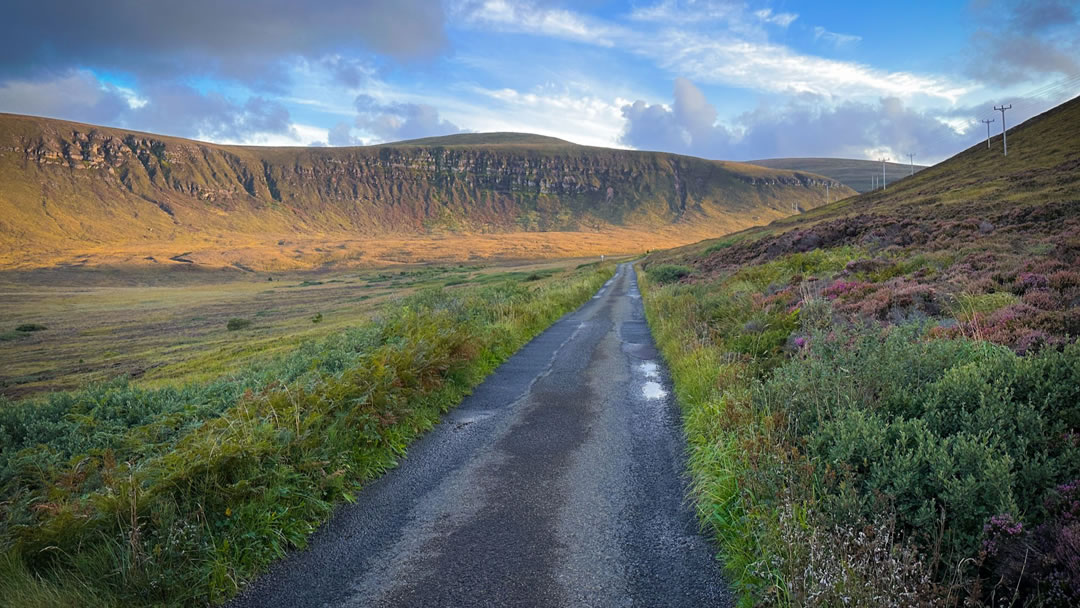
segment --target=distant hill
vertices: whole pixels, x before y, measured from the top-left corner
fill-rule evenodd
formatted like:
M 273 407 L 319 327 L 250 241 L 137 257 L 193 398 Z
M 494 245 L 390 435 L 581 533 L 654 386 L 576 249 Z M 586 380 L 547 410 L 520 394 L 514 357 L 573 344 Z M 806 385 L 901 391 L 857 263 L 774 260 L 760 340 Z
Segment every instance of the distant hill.
M 765 167 L 814 173 L 829 177 L 844 184 L 861 193 L 872 190 L 875 178 L 880 187 L 882 172 L 881 162 L 876 161 L 834 158 L 778 158 L 747 161 L 752 164 Z M 897 163 L 885 163 L 886 186 L 926 168 L 926 166 Z
M 762 223 L 823 204 L 827 182 L 835 197 L 854 194 L 840 183 L 819 175 L 668 154 L 578 146 L 555 138 L 515 133 L 465 134 L 364 147 L 326 148 L 224 146 L 127 130 L 0 113 L 0 268 L 28 268 L 58 265 L 145 264 L 227 266 L 247 269 L 296 268 L 340 264 L 581 255 L 637 251 L 685 243 Z
M 1054 266 L 1060 263 L 1080 264 L 1080 158 L 1080 96 L 1008 130 L 1009 156 L 979 143 L 943 162 L 925 169 L 883 191 L 873 191 L 724 237 L 654 254 L 653 259 L 681 261 L 710 268 L 758 263 L 791 252 L 856 244 L 873 250 L 899 250 L 914 255 L 930 251 L 956 256 L 965 249 L 974 255 L 966 262 L 984 269 L 1006 261 L 1018 267 Z M 1077 298 L 1069 306 L 1080 304 Z

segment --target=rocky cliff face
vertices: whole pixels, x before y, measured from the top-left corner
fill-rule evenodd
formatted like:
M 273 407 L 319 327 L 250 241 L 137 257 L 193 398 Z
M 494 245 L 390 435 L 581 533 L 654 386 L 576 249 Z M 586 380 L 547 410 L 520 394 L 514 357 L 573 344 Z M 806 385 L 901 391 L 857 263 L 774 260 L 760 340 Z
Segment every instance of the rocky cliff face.
M 265 148 L 224 146 L 38 118 L 0 114 L 0 234 L 32 236 L 43 228 L 20 225 L 39 206 L 50 212 L 56 226 L 71 238 L 72 224 L 78 224 L 78 238 L 107 242 L 124 238 L 118 219 L 135 233 L 166 222 L 189 231 L 213 230 L 345 232 L 366 235 L 572 230 L 610 226 L 648 228 L 686 222 L 705 222 L 716 216 L 770 217 L 788 212 L 796 204 L 806 209 L 823 203 L 827 181 L 835 196 L 844 186 L 821 176 L 657 153 L 592 148 L 562 143 L 539 144 L 451 145 L 392 145 L 350 148 Z

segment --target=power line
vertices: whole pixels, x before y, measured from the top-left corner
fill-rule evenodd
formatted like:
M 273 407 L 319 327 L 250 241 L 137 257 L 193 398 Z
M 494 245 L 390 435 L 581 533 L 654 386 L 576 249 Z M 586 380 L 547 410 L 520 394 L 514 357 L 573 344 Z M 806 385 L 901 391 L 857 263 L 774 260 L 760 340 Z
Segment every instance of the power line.
M 1065 75 L 1060 79 L 1037 87 L 1019 94 L 1011 100 L 1011 105 L 1021 114 L 1020 121 L 1026 120 L 1029 114 L 1033 116 L 1040 114 L 1076 96 L 1080 89 L 1080 72 Z M 962 143 L 964 138 L 960 133 L 947 132 L 919 138 L 918 143 L 925 153 L 929 150 L 935 150 L 957 146 L 962 146 L 957 152 L 968 147 Z M 986 122 L 981 119 L 977 122 Z M 993 138 L 988 135 L 988 140 Z
M 1005 111 L 1013 108 L 1012 104 L 1006 106 L 1003 105 L 999 107 L 995 105 L 994 109 L 1001 112 L 1002 118 L 1002 128 L 1004 151 L 1003 155 L 1007 156 L 1007 132 L 1005 120 Z
M 986 141 L 988 150 L 990 147 L 990 124 L 997 119 L 984 119 L 979 122 L 985 123 L 987 128 L 987 137 Z

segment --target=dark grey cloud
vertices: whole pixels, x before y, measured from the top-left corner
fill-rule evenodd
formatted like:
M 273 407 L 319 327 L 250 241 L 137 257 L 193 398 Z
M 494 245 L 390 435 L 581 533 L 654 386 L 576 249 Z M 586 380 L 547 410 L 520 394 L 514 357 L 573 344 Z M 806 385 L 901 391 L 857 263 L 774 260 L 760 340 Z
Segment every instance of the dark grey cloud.
M 174 134 L 189 137 L 204 137 L 214 140 L 244 140 L 256 133 L 291 134 L 291 122 L 288 110 L 280 103 L 257 96 L 250 97 L 243 103 L 237 103 L 216 92 L 203 93 L 189 86 L 171 83 L 150 85 L 144 92 L 151 101 L 142 107 L 130 109 L 124 116 L 124 123 L 132 127 L 158 133 Z
M 974 15 L 980 26 L 972 36 L 968 74 L 980 80 L 1002 86 L 1041 80 L 1054 75 L 1080 75 L 1080 11 L 1074 2 L 1066 0 L 984 0 L 973 4 Z
M 438 110 L 434 107 L 426 104 L 404 103 L 381 104 L 368 95 L 359 95 L 354 102 L 358 113 L 355 123 L 357 127 L 373 134 L 381 141 L 394 141 L 452 134 L 463 132 L 457 125 L 440 118 Z
M 848 102 L 831 107 L 815 96 L 801 96 L 779 106 L 763 105 L 738 117 L 730 128 L 716 123 L 717 110 L 690 81 L 680 80 L 675 83 L 673 102 L 670 107 L 639 101 L 621 108 L 626 121 L 620 142 L 635 148 L 661 150 L 717 159 L 741 160 L 776 157 L 825 156 L 863 158 L 867 150 L 887 148 L 902 154 L 910 151 L 925 160 L 936 160 L 953 154 L 978 140 L 977 128 L 969 127 L 961 133 L 942 123 L 941 118 L 975 119 L 981 108 L 955 109 L 945 116 L 933 115 L 912 109 L 896 98 L 884 98 L 875 103 Z
M 142 92 L 136 103 L 132 103 L 132 94 L 113 85 L 103 84 L 88 71 L 72 71 L 57 78 L 42 80 L 19 80 L 0 83 L 0 106 L 4 111 L 67 119 L 96 124 L 103 124 L 184 137 L 202 137 L 214 140 L 244 140 L 256 133 L 290 134 L 292 130 L 289 112 L 281 103 L 258 96 L 252 96 L 241 102 L 235 102 L 216 92 L 203 93 L 187 85 L 166 82 L 149 84 Z
M 374 70 L 366 63 L 358 59 L 343 57 L 339 55 L 331 55 L 323 58 L 320 63 L 331 75 L 336 82 L 350 88 L 356 89 L 368 82 Z
M 648 104 L 644 101 L 638 100 L 632 104 L 623 106 L 621 112 L 626 122 L 620 138 L 621 143 L 640 149 L 682 152 L 687 152 L 691 143 L 691 135 L 679 125 L 672 111 L 660 104 Z
M 172 79 L 187 75 L 204 75 L 236 80 L 251 86 L 271 89 L 280 83 L 281 62 L 299 56 L 316 60 L 333 53 L 371 52 L 406 59 L 436 54 L 445 46 L 444 13 L 440 0 L 322 0 L 308 3 L 289 0 L 187 0 L 180 2 L 101 0 L 94 2 L 72 2 L 64 0 L 32 0 L 7 3 L 0 31 L 0 77 L 36 78 L 47 72 L 64 73 L 74 66 L 133 74 L 141 81 Z
M 122 118 L 131 108 L 125 95 L 116 86 L 104 85 L 88 72 L 74 70 L 61 76 L 44 80 L 21 80 L 0 83 L 0 111 L 51 117 L 96 124 L 119 124 Z
M 1023 33 L 1037 33 L 1063 25 L 1075 23 L 1077 19 L 1077 9 L 1074 2 L 1058 0 L 1013 0 L 1005 4 L 1010 13 L 1009 18 L 1012 25 L 1019 31 Z

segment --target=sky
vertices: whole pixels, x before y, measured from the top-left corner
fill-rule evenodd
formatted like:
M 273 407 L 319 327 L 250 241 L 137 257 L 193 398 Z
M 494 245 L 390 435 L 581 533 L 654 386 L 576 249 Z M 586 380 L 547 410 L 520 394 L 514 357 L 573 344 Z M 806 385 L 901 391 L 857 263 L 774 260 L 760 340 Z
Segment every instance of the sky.
M 705 0 L 577 0 L 324 0 L 307 4 L 290 0 L 187 0 L 183 2 L 37 0 L 11 3 L 0 26 L 0 112 L 30 114 L 225 143 L 261 145 L 350 146 L 462 132 L 517 131 L 548 135 L 587 145 L 666 151 L 725 160 L 810 156 L 880 159 L 930 164 L 986 138 L 985 118 L 998 133 L 1003 118 L 994 105 L 1012 104 L 1004 118 L 1010 126 L 1080 94 L 1080 0 L 945 0 L 899 3 L 836 0 L 828 2 Z

